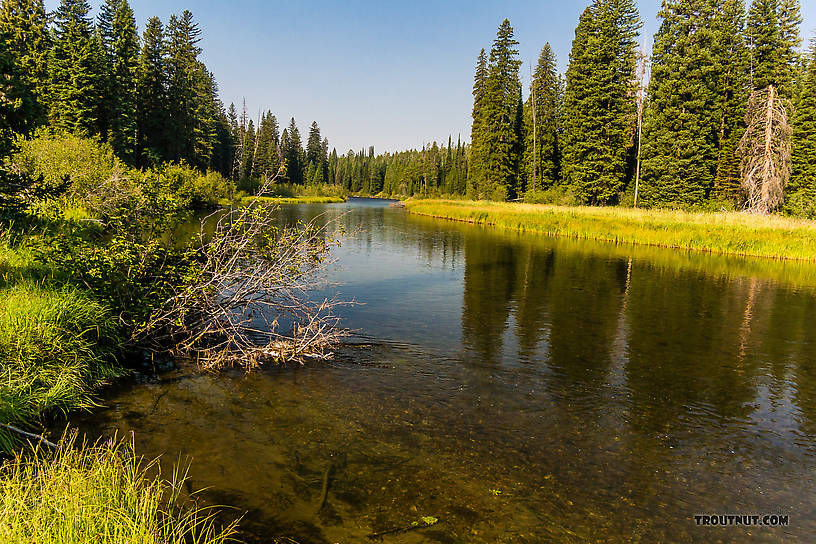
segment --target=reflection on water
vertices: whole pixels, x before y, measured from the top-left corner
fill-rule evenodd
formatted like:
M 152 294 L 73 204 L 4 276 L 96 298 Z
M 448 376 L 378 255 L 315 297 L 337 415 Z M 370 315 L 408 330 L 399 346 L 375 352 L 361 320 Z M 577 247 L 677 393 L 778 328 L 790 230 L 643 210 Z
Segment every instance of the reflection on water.
M 149 385 L 126 385 L 110 393 L 108 408 L 84 419 L 81 427 L 93 433 L 135 430 L 138 448 L 146 455 L 192 458 L 192 488 L 208 488 L 203 497 L 212 503 L 234 505 L 250 543 L 284 535 L 302 543 L 363 542 L 369 533 L 409 526 L 423 516 L 439 517 L 438 525 L 384 537 L 385 542 L 746 542 L 807 541 L 816 531 L 816 391 L 815 267 L 796 263 L 778 263 L 529 236 L 416 217 L 378 202 L 356 200 L 345 205 L 284 207 L 280 220 L 292 223 L 322 214 L 335 218 L 350 235 L 336 252 L 339 261 L 331 276 L 342 296 L 363 303 L 345 309 L 345 324 L 359 332 L 330 365 L 202 375 L 182 369 Z M 792 525 L 784 528 L 697 528 L 692 517 L 699 513 L 788 514 Z

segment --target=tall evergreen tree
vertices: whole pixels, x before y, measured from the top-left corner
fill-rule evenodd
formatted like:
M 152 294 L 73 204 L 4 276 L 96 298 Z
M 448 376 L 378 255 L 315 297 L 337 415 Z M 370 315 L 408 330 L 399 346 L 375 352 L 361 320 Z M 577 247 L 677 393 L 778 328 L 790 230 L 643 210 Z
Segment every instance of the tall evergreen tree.
M 816 37 L 811 43 L 809 54 L 805 59 L 805 69 L 798 94 L 793 125 L 793 168 L 791 178 L 787 188 L 786 207 L 789 212 L 816 218 Z
M 626 186 L 628 159 L 633 143 L 636 109 L 633 78 L 636 61 L 637 38 L 641 24 L 634 0 L 596 0 L 583 12 L 576 31 L 567 72 L 564 105 L 563 173 L 578 197 L 585 203 L 602 205 L 614 202 Z
M 86 0 L 62 0 L 56 13 L 54 43 L 49 60 L 50 84 L 50 119 L 54 126 L 81 134 L 95 134 L 99 132 L 98 117 L 99 107 L 103 92 L 99 61 L 102 53 L 99 49 L 99 41 L 94 36 L 93 27 L 88 15 L 90 8 Z
M 751 83 L 754 89 L 760 90 L 772 85 L 776 87 L 782 96 L 791 98 L 793 90 L 793 82 L 797 61 L 797 50 L 801 42 L 799 27 L 802 21 L 799 0 L 753 0 L 748 14 L 747 33 L 751 53 L 750 64 Z
M 110 103 L 107 109 L 110 113 L 108 130 L 110 142 L 120 158 L 134 164 L 136 155 L 136 123 L 137 77 L 139 66 L 139 42 L 134 14 L 127 0 L 115 0 L 119 2 L 114 17 L 112 31 L 112 40 L 110 44 L 111 70 L 108 86 L 113 92 L 108 98 Z
M 316 121 L 311 124 L 307 141 L 306 152 L 306 176 L 305 181 L 308 183 L 319 183 L 322 178 L 322 140 L 319 127 Z
M 714 193 L 718 198 L 739 204 L 742 199 L 740 185 L 740 161 L 737 151 L 738 144 L 744 132 L 744 114 L 748 96 L 749 77 L 748 62 L 748 49 L 745 37 L 745 6 L 743 0 L 721 0 L 720 6 L 713 18 L 714 46 L 711 51 L 711 62 L 717 69 L 715 85 L 718 129 L 716 134 L 718 155 L 714 185 Z
M 487 58 L 484 49 L 481 49 L 477 61 L 472 94 L 474 98 L 473 102 L 471 138 L 471 166 L 468 179 L 468 195 L 477 199 L 484 184 L 486 159 L 486 148 L 484 142 L 485 111 L 484 106 L 486 91 L 486 83 L 488 72 Z
M 294 184 L 301 185 L 304 183 L 304 149 L 303 151 L 301 136 L 294 117 L 292 117 L 288 129 L 283 130 L 287 137 L 282 137 L 282 149 L 286 164 L 286 174 L 289 182 Z
M 3 33 L 6 52 L 18 67 L 17 71 L 21 82 L 29 88 L 34 102 L 33 109 L 30 113 L 30 124 L 42 124 L 46 119 L 48 100 L 48 61 L 50 46 L 50 40 L 47 25 L 47 18 L 43 0 L 2 0 L 0 7 L 0 33 Z
M 517 46 L 509 20 L 505 19 L 500 25 L 490 53 L 483 105 L 482 151 L 484 162 L 484 177 L 478 196 L 498 200 L 505 200 L 517 188 L 519 161 L 521 121 L 519 113 L 521 86 L 518 70 L 521 63 L 517 58 L 518 53 Z
M 21 69 L 10 47 L 13 43 L 11 35 L 6 29 L 0 28 L 0 163 L 11 152 L 16 136 L 28 132 L 32 126 L 32 121 L 37 109 L 33 92 L 24 79 Z
M 166 123 L 168 112 L 165 51 L 164 46 L 164 33 L 162 24 L 158 16 L 149 19 L 143 35 L 142 46 L 137 69 L 136 116 L 137 125 L 139 165 L 151 165 L 167 157 L 167 132 Z
M 559 81 L 555 56 L 548 42 L 540 53 L 537 66 L 532 78 L 530 96 L 527 103 L 525 119 L 526 129 L 524 168 L 528 189 L 547 189 L 559 180 L 560 160 L 558 116 L 559 103 Z
M 665 0 L 659 14 L 662 22 L 655 39 L 649 94 L 649 104 L 644 117 L 642 164 L 643 178 L 642 196 L 644 202 L 653 205 L 673 205 L 686 206 L 698 203 L 707 197 L 713 186 L 718 162 L 718 138 L 723 124 L 722 96 L 716 87 L 727 67 L 711 62 L 717 50 L 716 14 L 720 7 L 716 3 L 697 0 Z
M 197 57 L 202 50 L 198 47 L 201 31 L 193 19 L 192 13 L 186 10 L 180 16 L 172 15 L 168 24 L 166 45 L 167 51 L 167 68 L 169 112 L 168 159 L 192 161 L 194 157 L 196 124 L 197 120 L 195 116 L 199 98 L 198 89 L 200 64 Z

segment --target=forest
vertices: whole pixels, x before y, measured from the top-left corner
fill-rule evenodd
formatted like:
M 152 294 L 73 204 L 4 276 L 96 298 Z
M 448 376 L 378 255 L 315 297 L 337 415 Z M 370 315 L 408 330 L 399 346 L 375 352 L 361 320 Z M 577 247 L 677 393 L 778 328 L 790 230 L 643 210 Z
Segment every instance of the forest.
M 375 147 L 338 155 L 313 121 L 305 145 L 294 117 L 283 128 L 270 110 L 253 114 L 220 101 L 216 79 L 199 58 L 201 31 L 188 10 L 165 24 L 153 16 L 139 37 L 132 8 L 125 1 L 106 0 L 95 22 L 90 17 L 87 1 L 65 0 L 51 19 L 39 0 L 6 0 L 0 13 L 4 83 L 3 149 L 10 150 L 15 135 L 29 135 L 42 126 L 108 142 L 124 163 L 142 170 L 169 161 L 217 172 L 250 194 L 285 164 L 278 180 L 299 186 L 331 184 L 352 194 L 410 196 L 447 195 L 480 199 L 715 210 L 754 209 L 811 217 L 816 210 L 816 41 L 803 51 L 799 0 L 754 0 L 747 8 L 743 0 L 664 1 L 652 52 L 648 53 L 635 0 L 594 0 L 579 18 L 565 75 L 559 73 L 553 49 L 546 42 L 532 71 L 529 89 L 522 89 L 517 43 L 509 20 L 502 21 L 492 46 L 478 53 L 474 80 L 471 141 L 430 142 L 419 149 L 375 155 Z
M 335 180 L 351 190 L 400 195 L 461 195 L 473 199 L 511 200 L 579 205 L 614 205 L 713 210 L 756 209 L 750 200 L 765 191 L 773 195 L 761 211 L 780 210 L 788 214 L 813 217 L 816 198 L 816 40 L 803 54 L 799 0 L 754 0 L 748 9 L 742 0 L 680 1 L 663 2 L 652 54 L 646 52 L 641 20 L 633 0 L 595 0 L 584 10 L 576 29 L 566 74 L 559 74 L 553 49 L 545 42 L 535 66 L 526 100 L 519 75 L 521 62 L 509 20 L 501 23 L 491 49 L 479 52 L 474 79 L 471 141 L 463 151 L 460 143 L 439 147 L 435 142 L 417 150 L 374 156 L 372 152 L 349 153 L 339 159 Z M 767 163 L 772 174 L 757 180 L 757 168 Z M 775 112 L 770 122 L 765 114 L 770 109 Z M 761 158 L 753 161 L 758 147 Z M 766 135 L 772 137 L 766 150 Z

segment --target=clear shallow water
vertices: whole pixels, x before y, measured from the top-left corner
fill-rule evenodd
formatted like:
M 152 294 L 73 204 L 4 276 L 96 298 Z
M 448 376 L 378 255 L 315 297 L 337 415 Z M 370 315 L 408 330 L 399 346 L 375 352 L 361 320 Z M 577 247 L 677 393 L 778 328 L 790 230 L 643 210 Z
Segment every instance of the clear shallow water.
M 93 435 L 135 432 L 137 449 L 148 456 L 191 460 L 191 489 L 208 488 L 202 495 L 209 503 L 236 506 L 227 516 L 243 515 L 243 538 L 252 543 L 287 536 L 300 543 L 365 542 L 370 533 L 409 525 L 423 516 L 438 517 L 438 525 L 382 538 L 394 543 L 673 542 L 808 542 L 816 533 L 816 267 L 609 245 L 504 232 L 413 216 L 379 201 L 355 199 L 344 205 L 286 206 L 281 212 L 282 221 L 304 220 L 321 213 L 336 217 L 349 235 L 335 254 L 340 261 L 330 275 L 342 297 L 362 303 L 344 309 L 345 325 L 358 331 L 328 365 L 203 375 L 180 369 L 153 383 L 124 385 L 110 391 L 105 408 L 75 423 Z M 791 525 L 784 528 L 696 528 L 694 514 L 789 514 Z M 326 504 L 318 510 L 327 469 L 330 475 Z

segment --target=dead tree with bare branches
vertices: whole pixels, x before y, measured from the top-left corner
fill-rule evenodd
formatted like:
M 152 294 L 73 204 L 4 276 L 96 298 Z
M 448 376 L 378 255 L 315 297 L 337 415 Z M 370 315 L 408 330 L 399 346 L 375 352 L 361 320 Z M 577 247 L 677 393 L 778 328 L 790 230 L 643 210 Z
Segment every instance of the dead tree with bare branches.
M 771 213 L 783 202 L 785 189 L 791 174 L 792 129 L 788 123 L 789 102 L 780 96 L 773 85 L 766 89 L 752 93 L 746 112 L 746 121 L 747 129 L 740 142 L 739 150 L 741 157 L 741 182 L 746 195 L 746 210 L 752 213 L 761 214 Z
M 255 203 L 235 208 L 203 221 L 194 258 L 196 263 L 188 277 L 133 335 L 132 342 L 169 352 L 175 356 L 193 357 L 205 368 L 238 365 L 251 368 L 266 360 L 303 362 L 308 359 L 325 359 L 331 356 L 329 350 L 344 334 L 334 310 L 343 303 L 333 298 L 313 299 L 310 295 L 314 290 L 328 285 L 324 272 L 330 262 L 329 251 L 334 242 L 329 232 L 330 225 L 318 218 L 308 223 L 294 226 L 279 226 L 276 216 L 277 207 Z M 206 220 L 215 221 L 214 232 L 208 234 L 204 227 Z M 274 183 L 274 178 L 265 180 L 264 187 Z

